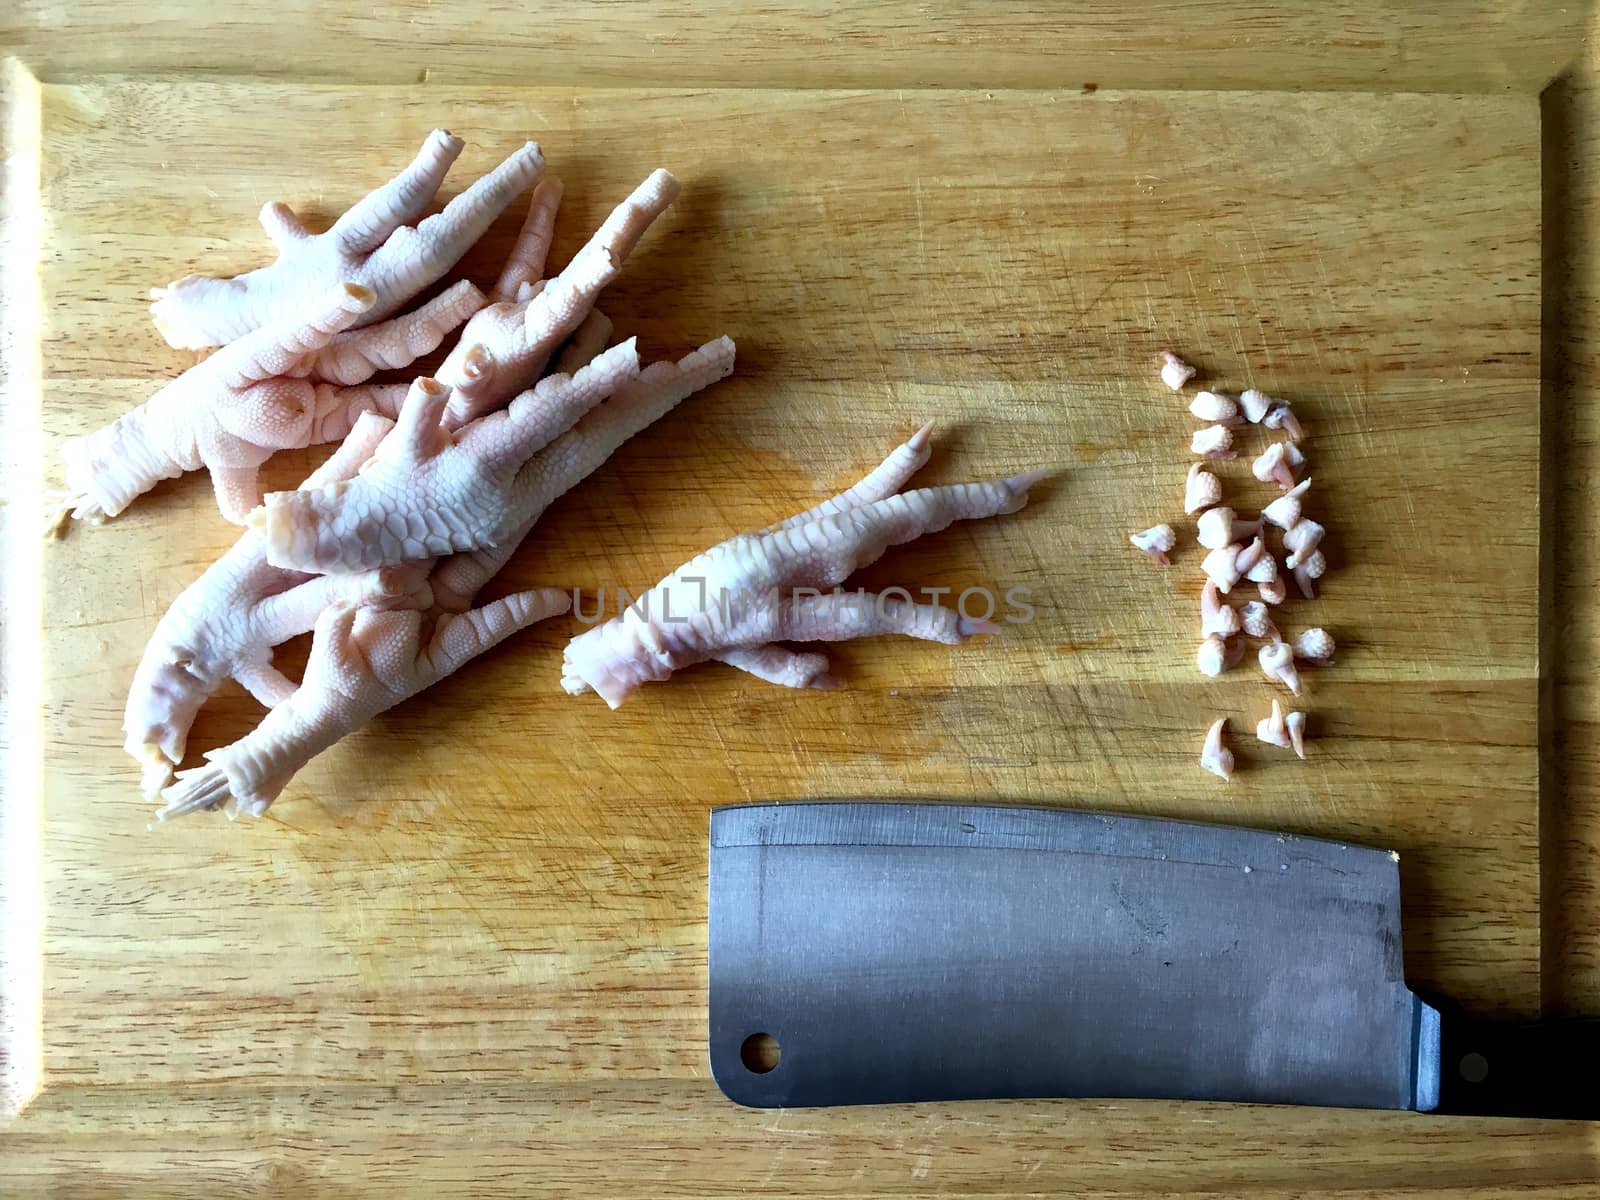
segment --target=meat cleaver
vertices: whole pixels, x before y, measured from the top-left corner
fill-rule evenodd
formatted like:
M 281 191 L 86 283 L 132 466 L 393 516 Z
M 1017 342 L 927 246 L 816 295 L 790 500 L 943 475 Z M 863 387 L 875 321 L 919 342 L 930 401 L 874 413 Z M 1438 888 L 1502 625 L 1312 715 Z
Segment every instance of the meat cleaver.
M 718 808 L 711 817 L 709 925 L 709 1028 L 711 1069 L 723 1093 L 740 1104 L 764 1107 L 1008 1097 L 1178 1098 L 1497 1115 L 1600 1118 L 1593 1068 L 1600 1062 L 1600 1020 L 1501 1024 L 1472 1020 L 1451 1004 L 1413 994 L 1403 977 L 1398 856 L 1394 852 L 1257 830 L 1054 809 L 884 802 L 763 804 Z

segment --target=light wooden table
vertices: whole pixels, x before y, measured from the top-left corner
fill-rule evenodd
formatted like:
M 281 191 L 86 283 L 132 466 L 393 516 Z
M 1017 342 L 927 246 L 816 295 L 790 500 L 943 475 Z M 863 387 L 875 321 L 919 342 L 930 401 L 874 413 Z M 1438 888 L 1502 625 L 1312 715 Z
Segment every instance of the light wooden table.
M 480 1053 L 496 1046 L 493 1022 L 463 1005 L 483 1046 L 446 1030 L 434 1045 L 405 1026 L 440 1017 L 364 1000 L 361 1011 L 333 1012 L 313 981 L 304 1004 L 183 1017 L 181 1040 L 136 992 L 170 993 L 173 981 L 127 978 L 125 1020 L 98 1012 L 83 1038 L 24 1116 L 0 1127 L 0 1193 L 21 1195 L 716 1194 L 852 1195 L 1023 1194 L 1484 1195 L 1592 1196 L 1600 1171 L 1600 1135 L 1581 1125 L 1458 1122 L 1397 1115 L 1100 1102 L 944 1105 L 850 1111 L 754 1113 L 730 1107 L 695 1069 L 696 983 L 676 957 L 695 944 L 700 865 L 669 865 L 704 852 L 692 806 L 668 803 L 633 836 L 638 859 L 613 858 L 603 892 L 551 877 L 549 909 L 524 913 L 513 931 L 519 938 L 592 937 L 608 920 L 605 897 L 663 897 L 679 916 L 623 935 L 616 944 L 659 959 L 663 989 L 639 995 L 595 992 L 639 976 L 593 960 L 581 978 L 548 981 L 545 1071 L 535 1083 Z M 899 88 L 1311 91 L 1470 93 L 1487 98 L 1543 95 L 1544 305 L 1542 763 L 1472 761 L 1488 800 L 1415 813 L 1501 839 L 1483 909 L 1512 917 L 1487 931 L 1431 917 L 1444 977 L 1510 1009 L 1526 1008 L 1539 969 L 1547 1008 L 1600 1011 L 1600 855 L 1596 584 L 1597 467 L 1600 270 L 1593 234 L 1600 209 L 1600 96 L 1581 6 L 1477 4 L 1404 8 L 1354 0 L 1313 14 L 1206 4 L 1142 11 L 1102 1 L 1059 13 L 1049 6 L 922 5 L 643 5 L 619 11 L 286 4 L 221 25 L 178 4 L 141 29 L 124 3 L 88 3 L 68 11 L 29 0 L 0 20 L 0 45 L 60 91 L 46 102 L 87 107 L 135 103 L 147 82 L 153 147 L 193 116 L 161 105 L 197 80 L 362 84 L 399 123 L 437 96 L 483 127 L 496 121 L 492 87 Z M 360 902 L 394 908 L 411 870 L 431 882 L 473 830 L 431 855 L 415 848 L 415 833 L 353 814 L 321 842 L 327 861 L 371 853 L 369 840 L 401 856 L 341 920 L 346 940 L 361 940 Z M 271 867 L 270 843 L 198 836 L 151 849 L 160 927 L 131 935 L 184 937 L 183 902 L 226 902 L 185 888 L 184 845 L 218 863 L 242 851 L 256 873 Z M 824 391 L 788 434 L 821 452 L 849 397 Z M 350 964 L 319 948 L 303 968 L 316 980 L 394 970 L 395 948 Z M 1531 823 L 1511 811 L 1538 766 L 1543 878 L 1533 885 Z M 107 289 L 122 306 L 161 264 L 121 259 L 106 266 Z M 1396 826 L 1348 791 L 1340 814 L 1303 816 L 1381 833 Z M 447 976 L 460 945 L 417 940 L 418 972 Z M 493 903 L 494 874 L 464 871 L 454 884 L 464 904 Z M 959 685 L 973 668 L 928 657 L 917 687 Z M 769 513 L 728 493 L 711 525 L 759 523 Z M 962 452 L 993 458 L 1026 454 L 1027 439 L 965 440 Z M 361 1053 L 390 1054 L 355 1083 L 318 1075 L 323 1064 L 359 1065 Z M 906 787 L 936 788 L 941 763 L 907 760 Z M 1544 929 L 1516 917 L 1515 889 L 1537 891 Z M 701 517 L 676 514 L 662 540 L 692 545 Z M 114 699 L 84 736 L 92 777 Z M 1222 121 L 1252 113 L 1249 96 L 1206 101 Z M 200 506 L 167 494 L 164 520 L 206 519 Z M 291 928 L 299 880 L 280 880 L 281 928 Z M 868 685 L 889 675 L 888 659 L 868 653 L 856 663 Z M 929 123 L 944 100 L 914 95 L 906 120 Z M 1248 790 L 1240 819 L 1287 819 Z M 596 162 L 586 178 L 611 187 L 630 164 Z M 933 196 L 929 237 L 963 215 Z M 86 976 L 56 967 L 68 1013 Z M 602 872 L 579 824 L 567 854 Z M 1508 493 L 1505 532 L 1513 543 L 1530 532 Z M 829 331 L 829 344 L 852 347 L 864 327 L 847 321 Z M 1084 787 L 1114 792 L 1128 782 L 1103 768 Z M 217 946 L 195 945 L 195 961 L 215 979 Z M 95 179 L 64 180 L 93 212 Z M 738 431 L 748 445 L 780 437 L 757 422 Z M 628 1030 L 668 1031 L 676 1045 L 646 1044 Z M 1262 107 L 1293 129 L 1295 100 Z M 615 822 L 628 805 L 601 799 L 598 823 Z M 1284 361 L 1283 371 L 1310 384 L 1315 364 Z M 198 245 L 212 216 L 200 202 L 191 216 Z M 175 579 L 194 566 L 180 555 L 156 572 Z M 119 988 L 98 981 L 92 1002 L 115 1004 Z M 281 1057 L 300 1035 L 308 1045 L 299 1065 Z M 716 466 L 716 447 L 693 441 L 686 448 Z M 1470 899 L 1446 897 L 1439 909 L 1470 914 Z M 117 402 L 81 383 L 83 405 Z M 227 158 L 193 148 L 193 169 Z M 828 480 L 788 479 L 795 497 Z M 128 877 L 109 871 L 85 886 L 111 887 Z M 870 777 L 846 770 L 828 777 L 836 786 Z M 1530 638 L 1522 624 L 1503 635 L 1519 648 Z M 1359 665 L 1344 704 L 1362 701 Z M 496 956 L 478 948 L 468 960 L 493 969 Z M 78 335 L 62 360 L 87 361 Z M 1446 363 L 1451 347 L 1430 344 L 1423 353 Z M 518 669 L 499 661 L 487 687 Z M 1434 100 L 1400 100 L 1425 117 Z M 505 1003 L 528 1003 L 520 980 Z M 1380 769 L 1375 795 L 1394 794 Z M 149 914 L 149 894 L 127 899 Z

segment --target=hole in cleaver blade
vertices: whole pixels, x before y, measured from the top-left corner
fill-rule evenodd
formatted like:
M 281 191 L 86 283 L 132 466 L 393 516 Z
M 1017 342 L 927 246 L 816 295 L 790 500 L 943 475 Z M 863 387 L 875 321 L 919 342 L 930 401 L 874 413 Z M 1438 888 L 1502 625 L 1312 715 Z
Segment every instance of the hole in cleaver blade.
M 1061 810 L 963 805 L 849 802 L 752 805 L 716 809 L 712 814 L 709 899 L 710 1061 L 718 1085 L 734 1102 L 761 1107 L 1045 1096 L 1154 1097 L 1391 1108 L 1433 1107 L 1438 1017 L 1403 982 L 1397 857 L 1391 852 L 1255 830 Z

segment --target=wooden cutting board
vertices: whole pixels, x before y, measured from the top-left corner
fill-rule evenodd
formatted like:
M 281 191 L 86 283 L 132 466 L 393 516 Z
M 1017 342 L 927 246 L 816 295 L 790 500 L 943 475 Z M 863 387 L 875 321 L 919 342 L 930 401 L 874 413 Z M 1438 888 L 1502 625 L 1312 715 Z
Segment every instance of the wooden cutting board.
M 43 551 L 44 1005 L 39 1040 L 47 1086 L 313 1088 L 332 1105 L 398 1084 L 597 1099 L 620 1129 L 648 1139 L 665 1110 L 690 1143 L 773 1119 L 728 1108 L 707 1078 L 704 1043 L 706 818 L 711 806 L 759 798 L 897 796 L 1000 799 L 1255 824 L 1391 846 L 1402 851 L 1409 978 L 1495 1012 L 1533 1012 L 1538 998 L 1537 713 L 1540 205 L 1537 101 L 1523 96 L 496 90 L 96 82 L 43 88 L 40 112 L 45 447 L 116 417 L 195 359 L 161 344 L 145 315 L 145 289 L 189 271 L 229 274 L 264 261 L 255 211 L 276 196 L 322 223 L 405 159 L 435 124 L 469 138 L 451 192 L 531 135 L 567 184 L 554 259 L 559 264 L 651 166 L 673 168 L 686 192 L 641 246 L 603 306 L 656 359 L 728 332 L 740 346 L 737 375 L 685 405 L 551 510 L 502 583 L 638 589 L 713 541 L 783 516 L 854 479 L 926 418 L 941 430 L 929 484 L 1057 467 L 1022 514 L 964 526 L 891 554 L 863 578 L 869 586 L 1030 588 L 1034 619 L 961 649 L 886 639 L 829 648 L 845 691 L 791 694 L 713 666 L 643 690 L 618 713 L 557 687 L 568 618 L 538 627 L 319 758 L 259 824 L 196 818 L 151 833 L 119 730 L 122 699 L 145 638 L 170 600 L 233 540 L 200 476 L 162 486 L 104 529 L 77 529 Z M 1178 347 L 1227 390 L 1254 384 L 1291 399 L 1309 430 L 1313 514 L 1330 527 L 1326 597 L 1286 607 L 1284 626 L 1326 625 L 1340 641 L 1339 664 L 1308 681 L 1313 746 L 1304 764 L 1247 736 L 1275 694 L 1249 665 L 1213 682 L 1193 669 L 1200 557 L 1180 505 L 1191 419 L 1153 374 L 1157 351 Z M 260 710 L 233 689 L 211 703 L 190 741 L 195 753 L 252 728 Z M 1242 770 L 1226 787 L 1197 768 L 1199 741 L 1212 716 L 1230 715 Z M 1127 546 L 1126 533 L 1162 520 L 1190 532 L 1172 568 L 1162 571 Z M 583 1139 L 582 1106 L 555 1105 L 539 1120 L 557 1157 Z M 486 281 L 522 216 L 513 212 L 464 266 Z M 1269 498 L 1240 462 L 1224 471 L 1242 508 Z M 315 457 L 282 455 L 267 482 L 289 487 Z M 864 1117 L 809 1117 L 811 1130 L 844 1130 Z

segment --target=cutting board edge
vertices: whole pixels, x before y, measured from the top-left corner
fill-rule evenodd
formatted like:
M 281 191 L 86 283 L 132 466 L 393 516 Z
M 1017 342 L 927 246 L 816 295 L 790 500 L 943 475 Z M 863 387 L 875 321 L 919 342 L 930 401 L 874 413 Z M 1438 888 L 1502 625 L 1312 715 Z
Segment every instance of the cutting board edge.
M 21 1111 L 43 1086 L 43 896 L 41 822 L 43 749 L 40 698 L 42 671 L 40 639 L 27 633 L 41 624 L 43 527 L 41 456 L 40 276 L 42 201 L 39 172 L 42 134 L 41 88 L 38 79 L 13 57 L 0 62 L 0 437 L 7 481 L 5 504 L 0 507 L 0 540 L 7 563 L 38 561 L 37 570 L 6 570 L 0 589 L 0 840 L 0 1115 Z

